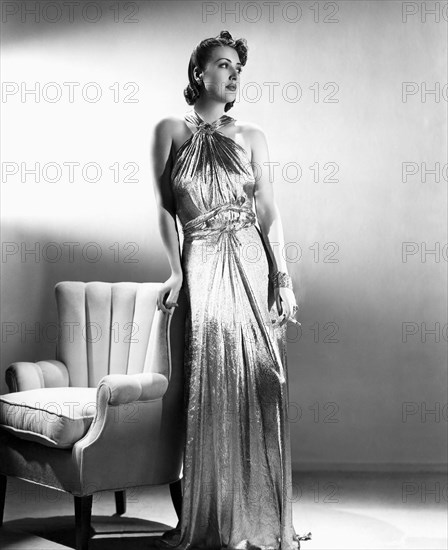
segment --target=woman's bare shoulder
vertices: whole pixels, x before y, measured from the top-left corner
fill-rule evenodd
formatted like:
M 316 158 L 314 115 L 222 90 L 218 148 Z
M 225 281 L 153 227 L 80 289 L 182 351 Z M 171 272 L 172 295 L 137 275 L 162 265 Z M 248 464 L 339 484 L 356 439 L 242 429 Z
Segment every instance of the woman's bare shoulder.
M 252 136 L 256 137 L 260 137 L 265 136 L 265 132 L 261 126 L 255 123 L 242 120 L 237 120 L 235 123 L 236 125 L 244 135 L 248 137 L 248 138 Z
M 182 116 L 173 115 L 169 115 L 158 120 L 154 129 L 161 132 L 165 134 L 167 133 L 173 136 L 182 128 L 183 120 Z
M 261 146 L 259 145 L 266 146 L 267 140 L 265 133 L 262 127 L 255 123 L 241 120 L 236 122 L 236 124 L 239 129 L 244 140 L 247 144 L 250 151 L 253 156 L 254 151 Z

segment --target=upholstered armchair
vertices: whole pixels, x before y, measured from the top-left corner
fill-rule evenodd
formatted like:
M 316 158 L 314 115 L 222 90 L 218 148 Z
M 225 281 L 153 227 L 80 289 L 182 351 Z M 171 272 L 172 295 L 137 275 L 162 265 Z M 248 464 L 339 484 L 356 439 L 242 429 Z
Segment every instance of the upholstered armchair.
M 6 370 L 6 379 L 10 393 L 0 396 L 0 521 L 3 517 L 7 476 L 13 476 L 72 494 L 75 501 L 76 535 L 77 550 L 86 550 L 88 546 L 93 494 L 103 491 L 115 491 L 118 515 L 125 512 L 125 490 L 130 487 L 169 484 L 174 506 L 179 518 L 181 509 L 181 476 L 185 430 L 183 379 L 184 320 L 181 309 L 176 307 L 172 316 L 157 310 L 156 301 L 160 283 L 117 283 L 65 281 L 55 285 L 59 325 L 56 358 L 34 362 L 15 362 Z

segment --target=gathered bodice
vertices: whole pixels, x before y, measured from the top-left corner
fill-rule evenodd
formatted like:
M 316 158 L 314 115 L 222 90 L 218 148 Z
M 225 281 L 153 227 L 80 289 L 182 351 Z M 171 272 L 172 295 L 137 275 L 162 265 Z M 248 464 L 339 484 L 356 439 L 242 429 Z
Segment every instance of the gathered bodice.
M 250 160 L 244 148 L 219 130 L 236 119 L 225 114 L 211 123 L 205 122 L 193 108 L 183 118 L 196 129 L 190 137 L 184 142 L 176 153 L 171 174 L 171 183 L 176 202 L 176 211 L 185 234 L 192 237 L 207 229 L 208 233 L 230 227 L 235 228 L 255 223 L 255 215 L 253 209 L 253 199 L 255 180 Z

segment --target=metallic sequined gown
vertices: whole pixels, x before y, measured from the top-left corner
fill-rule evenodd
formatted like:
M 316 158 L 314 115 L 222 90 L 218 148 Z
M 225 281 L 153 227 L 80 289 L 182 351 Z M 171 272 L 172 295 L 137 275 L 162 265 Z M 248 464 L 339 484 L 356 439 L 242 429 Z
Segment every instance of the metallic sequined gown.
M 245 150 L 219 130 L 236 119 L 225 114 L 212 123 L 206 123 L 193 108 L 184 117 L 192 133 L 176 154 L 171 179 L 184 239 L 182 248 L 183 286 L 188 297 L 189 309 L 186 320 L 185 397 L 187 427 L 183 470 L 184 491 L 181 521 L 175 537 L 162 544 L 179 550 L 194 549 L 300 549 L 292 521 L 292 488 L 289 429 L 287 417 L 288 390 L 285 342 L 286 326 L 272 328 L 272 320 L 279 319 L 269 278 L 271 263 L 261 237 L 253 207 L 254 175 Z

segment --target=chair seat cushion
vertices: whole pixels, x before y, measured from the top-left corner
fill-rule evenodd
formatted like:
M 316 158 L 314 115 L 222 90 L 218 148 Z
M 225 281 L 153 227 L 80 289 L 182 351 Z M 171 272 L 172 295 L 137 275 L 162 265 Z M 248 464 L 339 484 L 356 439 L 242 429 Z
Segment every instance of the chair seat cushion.
M 0 427 L 13 433 L 20 438 L 34 441 L 50 447 L 63 448 L 69 448 L 86 434 L 94 418 L 96 410 L 96 388 L 76 387 L 57 387 L 36 389 L 5 394 L 0 396 Z

